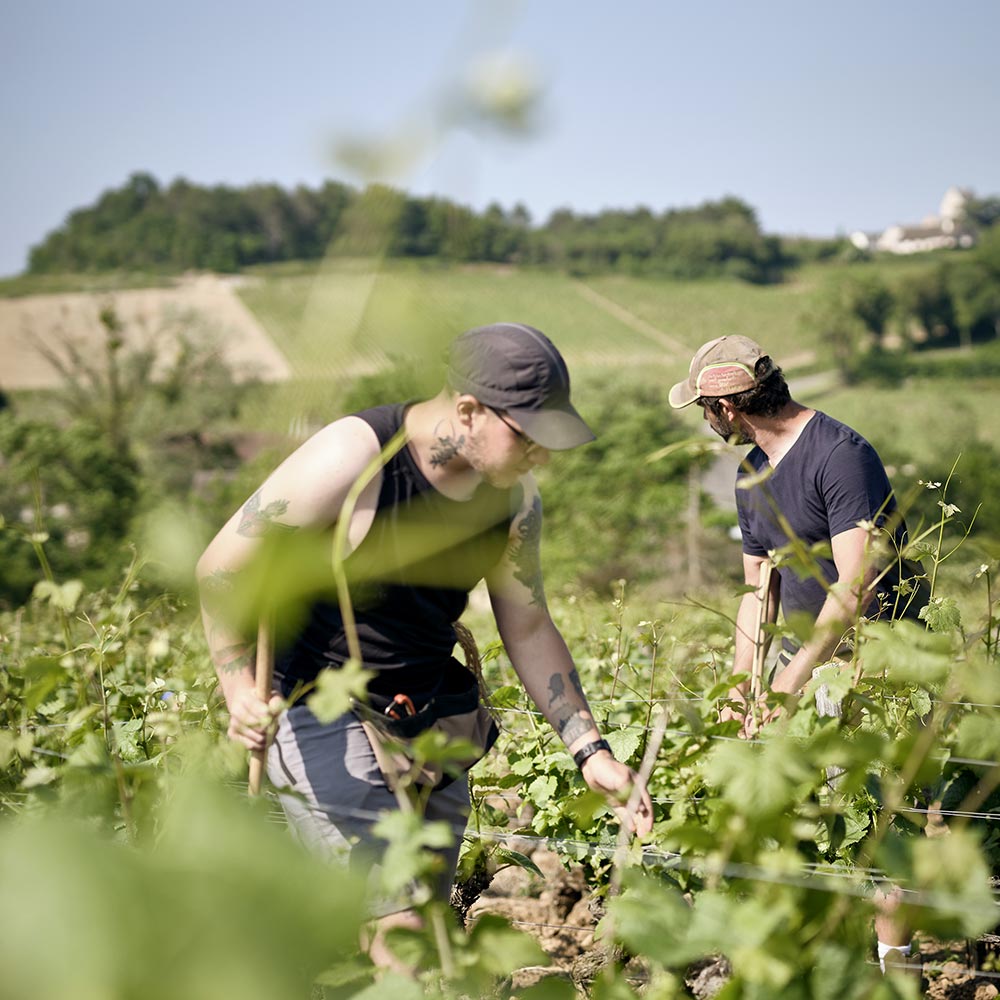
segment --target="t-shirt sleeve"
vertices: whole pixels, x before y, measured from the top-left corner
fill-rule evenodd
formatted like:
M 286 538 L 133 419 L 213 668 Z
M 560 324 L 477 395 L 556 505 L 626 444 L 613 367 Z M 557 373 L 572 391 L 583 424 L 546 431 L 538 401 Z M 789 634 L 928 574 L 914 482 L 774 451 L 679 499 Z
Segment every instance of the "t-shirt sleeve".
M 832 450 L 822 472 L 821 486 L 828 517 L 830 537 L 855 527 L 861 520 L 874 520 L 881 525 L 888 506 L 891 489 L 882 463 L 874 449 L 866 441 L 846 440 L 837 444 Z

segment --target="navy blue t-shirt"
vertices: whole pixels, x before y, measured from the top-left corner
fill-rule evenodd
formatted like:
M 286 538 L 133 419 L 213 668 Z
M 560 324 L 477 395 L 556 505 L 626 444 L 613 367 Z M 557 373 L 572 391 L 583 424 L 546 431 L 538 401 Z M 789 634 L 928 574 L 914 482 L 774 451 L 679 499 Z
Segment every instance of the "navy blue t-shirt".
M 757 446 L 749 454 L 737 476 L 736 500 L 744 553 L 761 557 L 788 544 L 790 538 L 775 511 L 780 512 L 795 536 L 808 546 L 826 541 L 866 520 L 891 529 L 898 549 L 905 543 L 905 524 L 895 515 L 896 505 L 885 469 L 875 449 L 857 432 L 818 410 L 771 474 L 748 489 L 739 488 L 741 478 L 762 472 L 768 465 L 767 455 Z M 805 612 L 814 620 L 825 601 L 828 592 L 814 576 L 801 576 L 790 566 L 779 566 L 781 609 L 786 621 L 796 612 Z M 898 563 L 878 582 L 875 599 L 865 611 L 871 617 L 883 606 L 890 615 L 898 602 L 894 589 L 900 578 Z M 827 585 L 837 582 L 838 574 L 832 557 L 816 559 Z M 907 613 L 915 614 L 920 604 L 912 601 Z M 797 647 L 786 638 L 784 645 L 789 652 Z

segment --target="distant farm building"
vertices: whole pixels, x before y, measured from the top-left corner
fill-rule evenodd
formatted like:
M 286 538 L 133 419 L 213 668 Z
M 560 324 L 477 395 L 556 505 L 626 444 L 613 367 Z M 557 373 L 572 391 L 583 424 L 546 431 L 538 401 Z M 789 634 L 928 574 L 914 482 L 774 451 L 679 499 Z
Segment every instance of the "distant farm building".
M 892 225 L 877 235 L 859 231 L 851 234 L 850 239 L 853 245 L 863 250 L 875 250 L 898 254 L 910 254 L 939 249 L 966 248 L 972 246 L 974 239 L 972 234 L 963 224 L 965 207 L 973 192 L 952 186 L 944 195 L 937 215 L 928 216 L 918 225 Z

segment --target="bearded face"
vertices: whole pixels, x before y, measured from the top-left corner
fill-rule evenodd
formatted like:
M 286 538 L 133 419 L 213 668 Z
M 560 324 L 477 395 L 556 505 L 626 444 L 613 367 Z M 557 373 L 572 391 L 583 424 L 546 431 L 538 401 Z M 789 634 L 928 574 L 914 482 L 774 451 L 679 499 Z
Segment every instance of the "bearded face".
M 735 445 L 745 445 L 755 443 L 739 419 L 731 420 L 720 407 L 718 412 L 701 402 L 704 418 L 708 423 L 712 430 L 729 443 Z

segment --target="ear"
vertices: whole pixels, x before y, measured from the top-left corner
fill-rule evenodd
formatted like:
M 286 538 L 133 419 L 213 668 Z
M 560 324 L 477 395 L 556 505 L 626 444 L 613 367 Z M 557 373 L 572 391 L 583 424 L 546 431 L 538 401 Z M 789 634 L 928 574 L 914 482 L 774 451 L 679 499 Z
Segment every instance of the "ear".
M 728 421 L 733 422 L 739 413 L 728 398 L 719 398 L 719 404 L 720 408 Z
M 455 401 L 455 411 L 459 424 L 465 427 L 471 426 L 472 421 L 475 416 L 482 412 L 483 407 L 475 397 L 469 394 L 460 394 Z

